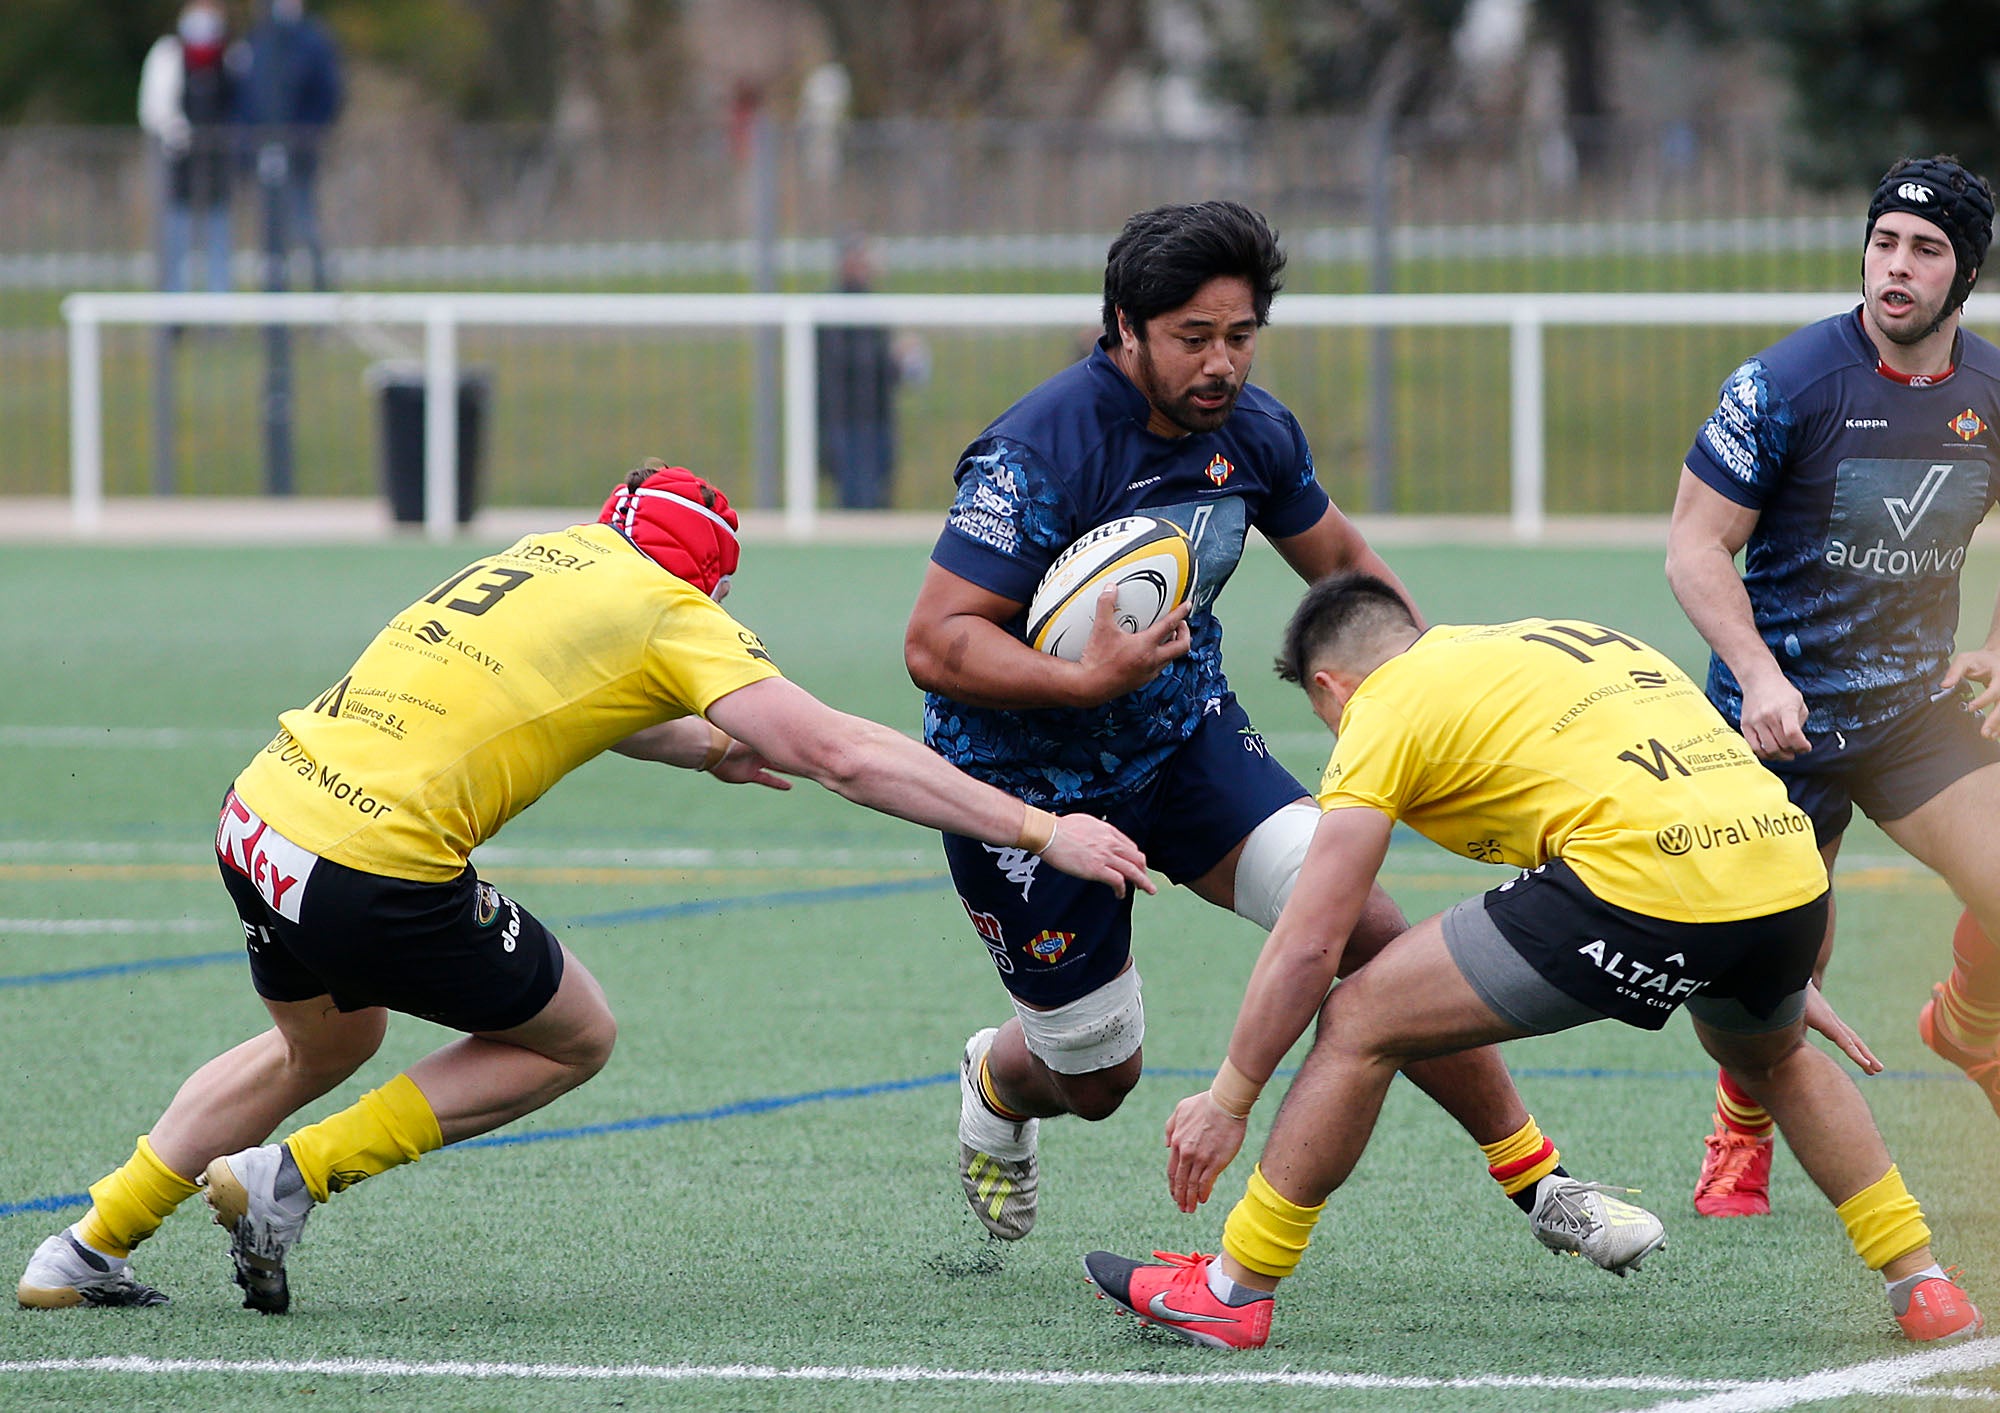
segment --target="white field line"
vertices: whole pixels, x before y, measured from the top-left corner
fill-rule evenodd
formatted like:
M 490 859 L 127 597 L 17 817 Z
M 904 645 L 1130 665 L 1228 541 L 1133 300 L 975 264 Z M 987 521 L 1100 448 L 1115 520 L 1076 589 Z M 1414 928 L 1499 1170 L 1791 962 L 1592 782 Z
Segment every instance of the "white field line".
M 190 918 L 160 919 L 128 918 L 0 918 L 0 937 L 11 935 L 71 936 L 92 935 L 147 935 L 161 933 L 204 933 L 218 931 L 222 925 L 219 921 Z
M 1791 1378 L 1742 1385 L 1701 1398 L 1645 1405 L 1628 1413 L 1754 1413 L 1791 1408 L 1822 1401 L 1859 1396 L 1888 1398 L 1915 1395 L 1939 1398 L 1990 1401 L 1996 1396 L 1990 1391 L 1924 1387 L 1927 1380 L 1950 1375 L 1970 1373 L 2000 1366 L 2000 1339 L 1986 1338 L 1894 1358 Z
M 79 1373 L 166 1375 L 206 1373 L 596 1381 L 687 1382 L 701 1381 L 897 1384 L 955 1384 L 1048 1387 L 1210 1387 L 1257 1386 L 1392 1391 L 1500 1389 L 1678 1393 L 1755 1391 L 1762 1385 L 1741 1381 L 1645 1377 L 1596 1379 L 1556 1376 L 1500 1375 L 1435 1378 L 1301 1371 L 1181 1374 L 1112 1371 L 939 1369 L 914 1366 L 643 1365 L 596 1365 L 348 1359 L 287 1361 L 164 1359 L 138 1356 L 0 1361 L 0 1374 Z
M 1394 1392 L 1441 1390 L 1534 1390 L 1587 1392 L 1704 1393 L 1706 1397 L 1646 1405 L 1642 1413 L 1751 1413 L 1855 1396 L 1893 1397 L 1914 1394 L 1990 1402 L 1986 1391 L 1923 1387 L 1928 1379 L 1983 1370 L 2000 1364 L 2000 1340 L 1987 1340 L 1788 1379 L 1764 1381 L 1497 1375 L 1438 1378 L 1306 1371 L 1176 1374 L 1107 1371 L 959 1370 L 910 1366 L 598 1365 L 348 1359 L 332 1360 L 200 1360 L 130 1356 L 0 1362 L 0 1376 L 39 1373 L 124 1374 L 166 1376 L 210 1373 L 560 1381 L 860 1383 L 864 1384 L 952 1384 L 1035 1387 L 1272 1387 Z

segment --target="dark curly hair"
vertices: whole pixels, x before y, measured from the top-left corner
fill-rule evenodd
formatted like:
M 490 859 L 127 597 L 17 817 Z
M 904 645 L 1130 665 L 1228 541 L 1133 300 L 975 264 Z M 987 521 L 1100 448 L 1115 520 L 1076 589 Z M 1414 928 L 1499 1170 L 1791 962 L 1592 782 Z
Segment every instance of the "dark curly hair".
M 1251 288 L 1257 325 L 1265 324 L 1286 263 L 1276 233 L 1262 215 L 1236 202 L 1217 200 L 1190 204 L 1160 206 L 1131 216 L 1108 250 L 1101 313 L 1106 338 L 1117 340 L 1119 312 L 1134 332 L 1142 337 L 1149 319 L 1185 304 L 1211 279 L 1224 276 L 1242 277 Z

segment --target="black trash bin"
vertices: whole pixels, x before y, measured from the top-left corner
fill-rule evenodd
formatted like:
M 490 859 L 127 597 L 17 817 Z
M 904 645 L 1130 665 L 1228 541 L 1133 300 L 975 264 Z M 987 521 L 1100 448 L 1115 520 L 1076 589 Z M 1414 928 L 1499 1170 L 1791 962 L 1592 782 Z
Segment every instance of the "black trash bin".
M 423 364 L 413 362 L 385 362 L 371 366 L 367 379 L 379 398 L 379 448 L 381 479 L 396 522 L 423 523 L 426 509 L 424 462 L 426 393 Z M 491 372 L 482 368 L 460 369 L 457 393 L 457 521 L 465 524 L 474 514 L 480 487 L 485 423 L 490 399 Z

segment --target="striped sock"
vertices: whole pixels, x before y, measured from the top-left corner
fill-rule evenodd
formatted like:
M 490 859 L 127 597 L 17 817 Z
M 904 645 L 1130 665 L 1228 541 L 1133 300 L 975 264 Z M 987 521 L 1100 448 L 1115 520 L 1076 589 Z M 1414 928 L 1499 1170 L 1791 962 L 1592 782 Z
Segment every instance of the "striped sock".
M 1529 1116 L 1522 1128 L 1502 1140 L 1480 1146 L 1489 1164 L 1489 1174 L 1501 1185 L 1503 1192 L 1525 1212 L 1532 1212 L 1536 1185 L 1542 1178 L 1551 1174 L 1567 1175 L 1561 1165 L 1559 1149 L 1541 1132 L 1533 1116 Z
M 1759 1104 L 1725 1071 L 1719 1069 L 1716 1090 L 1716 1120 L 1721 1127 L 1760 1141 L 1770 1140 L 1774 1129 L 1774 1121 L 1768 1111 Z
M 1987 1054 L 2000 1047 L 2000 952 L 1968 910 L 1959 919 L 1953 935 L 1954 970 L 1940 989 L 1932 1020 L 1944 1037 L 1963 1050 L 1976 1054 Z
M 1017 1112 L 999 1101 L 986 1055 L 981 1057 L 978 1075 L 978 1093 L 985 1106 L 998 1117 L 1008 1122 L 1024 1123 L 1033 1116 Z

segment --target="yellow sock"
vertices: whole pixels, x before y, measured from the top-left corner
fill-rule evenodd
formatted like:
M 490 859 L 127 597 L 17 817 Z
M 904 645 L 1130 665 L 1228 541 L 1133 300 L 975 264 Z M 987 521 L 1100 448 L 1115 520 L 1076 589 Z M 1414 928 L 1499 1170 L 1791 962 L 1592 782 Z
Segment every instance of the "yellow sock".
M 197 1184 L 167 1168 L 154 1152 L 147 1136 L 138 1137 L 133 1155 L 125 1164 L 89 1188 L 94 1205 L 77 1226 L 76 1235 L 87 1245 L 107 1256 L 122 1258 L 153 1233 L 181 1202 L 198 1192 Z
M 1858 1255 L 1871 1270 L 1880 1270 L 1898 1258 L 1930 1244 L 1931 1233 L 1915 1198 L 1908 1191 L 1894 1163 L 1882 1178 L 1838 1205 L 1836 1210 Z
M 1309 1208 L 1296 1205 L 1276 1192 L 1264 1177 L 1260 1165 L 1253 1169 L 1245 1194 L 1226 1220 L 1222 1250 L 1251 1271 L 1278 1279 L 1292 1275 L 1326 1206 L 1324 1202 Z
M 1530 1115 L 1525 1125 L 1513 1134 L 1494 1143 L 1480 1145 L 1489 1165 L 1489 1173 L 1503 1187 L 1503 1192 L 1511 1198 L 1532 1190 L 1539 1181 L 1560 1166 L 1560 1153 L 1541 1131 Z
M 348 1109 L 292 1133 L 285 1140 L 315 1201 L 324 1202 L 334 1193 L 442 1147 L 443 1141 L 436 1116 L 418 1086 L 405 1074 L 400 1074 L 380 1088 L 365 1094 Z

